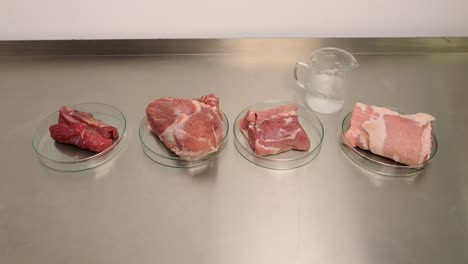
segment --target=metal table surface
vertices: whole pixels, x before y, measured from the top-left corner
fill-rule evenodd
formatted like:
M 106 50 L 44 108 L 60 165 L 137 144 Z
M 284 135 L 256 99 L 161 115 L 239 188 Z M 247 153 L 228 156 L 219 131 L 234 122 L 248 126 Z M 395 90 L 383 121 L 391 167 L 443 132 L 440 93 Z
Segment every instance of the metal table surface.
M 178 54 L 142 55 L 151 52 L 151 44 L 166 47 L 163 41 L 145 42 L 143 54 L 131 55 L 131 49 L 118 48 L 125 56 L 112 52 L 92 55 L 95 50 L 107 50 L 105 41 L 93 48 L 94 42 L 79 56 L 72 56 L 73 44 L 61 46 L 61 42 L 39 43 L 1 43 L 0 48 L 0 146 L 0 263 L 256 263 L 344 263 L 348 264 L 443 263 L 468 263 L 468 88 L 468 47 L 466 39 L 427 41 L 417 47 L 401 40 L 296 40 L 251 41 L 205 40 L 206 50 L 190 50 L 191 40 L 172 41 Z M 236 151 L 231 138 L 226 151 L 209 165 L 190 169 L 169 168 L 153 162 L 142 152 L 138 135 L 138 126 L 150 101 L 161 96 L 196 97 L 214 91 L 221 99 L 221 105 L 232 123 L 240 110 L 256 102 L 273 99 L 302 101 L 302 92 L 293 81 L 292 68 L 296 61 L 323 44 L 354 50 L 360 66 L 351 76 L 344 111 L 331 115 L 319 115 L 325 127 L 325 136 L 321 154 L 308 165 L 294 170 L 278 171 L 261 168 L 247 161 Z M 437 118 L 436 131 L 439 142 L 438 154 L 429 168 L 417 178 L 391 178 L 365 172 L 351 162 L 342 152 L 337 142 L 337 133 L 342 118 L 357 100 L 368 103 L 393 106 L 408 112 L 429 112 Z M 124 112 L 128 120 L 129 136 L 126 147 L 116 158 L 95 169 L 72 173 L 53 171 L 40 164 L 31 146 L 31 136 L 39 121 L 62 105 L 98 101 L 114 105 Z M 450 44 L 462 42 L 455 48 Z

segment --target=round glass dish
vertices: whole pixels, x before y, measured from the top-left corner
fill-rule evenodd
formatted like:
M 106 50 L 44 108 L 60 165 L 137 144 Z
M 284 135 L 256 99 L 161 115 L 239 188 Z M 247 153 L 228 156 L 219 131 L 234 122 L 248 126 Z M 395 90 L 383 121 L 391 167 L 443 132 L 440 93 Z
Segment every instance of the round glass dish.
M 438 144 L 435 134 L 433 137 L 432 151 L 428 160 L 418 165 L 406 165 L 384 157 L 375 154 L 367 150 L 363 150 L 356 147 L 352 148 L 346 145 L 346 140 L 344 136 L 349 127 L 351 122 L 352 112 L 351 112 L 343 119 L 341 131 L 341 147 L 344 153 L 356 164 L 360 167 L 372 172 L 387 176 L 412 176 L 420 173 L 428 166 L 437 152 Z
M 305 165 L 314 159 L 320 152 L 324 134 L 324 129 L 322 124 L 318 117 L 310 110 L 303 106 L 298 104 L 298 109 L 297 113 L 299 121 L 309 137 L 310 143 L 310 149 L 306 151 L 291 150 L 274 155 L 260 156 L 254 153 L 249 144 L 247 139 L 238 126 L 239 121 L 244 117 L 248 110 L 252 110 L 261 111 L 285 105 L 294 104 L 293 102 L 273 101 L 267 101 L 265 102 L 261 102 L 246 108 L 240 112 L 236 119 L 233 127 L 234 133 L 234 143 L 237 150 L 245 159 L 259 166 L 271 169 L 283 170 L 297 168 Z
M 174 153 L 163 144 L 159 138 L 148 128 L 147 123 L 147 117 L 145 116 L 141 122 L 139 130 L 139 135 L 141 142 L 142 148 L 145 154 L 152 160 L 160 164 L 171 167 L 184 168 L 194 167 L 206 163 L 220 155 L 226 147 L 228 140 L 229 122 L 227 117 L 224 112 L 222 112 L 223 116 L 223 131 L 224 137 L 222 141 L 218 147 L 218 151 L 211 153 L 204 157 L 200 159 L 194 160 L 186 160 L 181 158 Z
M 71 107 L 77 110 L 93 114 L 96 119 L 99 119 L 108 124 L 116 127 L 119 133 L 119 138 L 114 141 L 112 146 L 102 152 L 97 153 L 82 149 L 72 145 L 55 142 L 50 136 L 49 127 L 54 124 L 58 124 L 59 115 L 58 111 L 51 114 L 43 120 L 36 129 L 33 135 L 32 142 L 32 146 L 41 162 L 49 168 L 61 171 L 78 171 L 92 168 L 100 165 L 116 156 L 121 150 L 125 144 L 127 136 L 126 129 L 126 119 L 122 112 L 112 106 L 100 103 L 80 103 Z

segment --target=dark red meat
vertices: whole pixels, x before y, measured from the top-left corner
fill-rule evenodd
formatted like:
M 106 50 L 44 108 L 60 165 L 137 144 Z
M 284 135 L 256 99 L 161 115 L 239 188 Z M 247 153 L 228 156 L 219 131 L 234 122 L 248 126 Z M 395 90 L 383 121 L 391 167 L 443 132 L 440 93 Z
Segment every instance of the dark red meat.
M 105 150 L 110 147 L 113 143 L 112 139 L 107 139 L 103 137 L 95 130 L 82 123 L 78 123 L 70 125 L 64 123 L 61 123 L 50 126 L 49 130 L 53 139 L 61 143 L 71 144 L 79 147 L 85 149 L 95 152 L 100 152 Z
M 52 138 L 56 141 L 60 143 L 70 144 L 85 149 L 95 152 L 101 152 L 112 146 L 114 139 L 118 138 L 118 132 L 116 128 L 106 124 L 100 120 L 95 119 L 92 114 L 78 111 L 70 107 L 64 106 L 59 110 L 59 123 L 48 127 Z
M 92 114 L 78 111 L 68 106 L 65 106 L 60 109 L 59 113 L 59 123 L 73 124 L 78 123 L 83 123 L 90 127 L 94 129 L 105 138 L 110 138 L 115 139 L 119 137 L 118 132 L 116 128 L 106 124 L 100 120 L 94 118 Z

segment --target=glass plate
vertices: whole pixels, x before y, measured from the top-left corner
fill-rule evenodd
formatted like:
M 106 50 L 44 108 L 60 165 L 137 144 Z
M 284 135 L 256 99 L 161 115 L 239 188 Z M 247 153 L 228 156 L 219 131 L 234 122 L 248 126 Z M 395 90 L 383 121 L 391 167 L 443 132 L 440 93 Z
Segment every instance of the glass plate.
M 217 157 L 222 153 L 226 146 L 228 141 L 229 122 L 227 117 L 224 112 L 222 112 L 223 116 L 223 131 L 224 137 L 218 148 L 218 151 L 211 153 L 204 157 L 200 159 L 196 160 L 186 160 L 181 158 L 174 153 L 169 149 L 160 141 L 159 137 L 155 135 L 152 131 L 148 129 L 147 122 L 147 116 L 144 117 L 140 124 L 139 133 L 143 151 L 150 159 L 160 164 L 171 167 L 184 168 L 192 167 L 200 165 L 206 163 L 211 160 Z
M 32 145 L 41 163 L 50 168 L 61 171 L 78 171 L 92 168 L 100 165 L 116 156 L 124 146 L 127 138 L 126 127 L 126 119 L 122 112 L 112 106 L 100 103 L 83 103 L 72 106 L 75 110 L 91 113 L 97 119 L 99 119 L 108 124 L 116 127 L 119 133 L 119 138 L 113 141 L 113 145 L 104 151 L 97 153 L 82 149 L 72 145 L 59 143 L 51 138 L 49 130 L 49 126 L 58 123 L 59 115 L 58 111 L 53 113 L 44 119 L 35 130 L 32 140 Z
M 234 142 L 237 150 L 247 160 L 259 166 L 267 168 L 280 170 L 291 169 L 303 166 L 311 161 L 319 154 L 324 134 L 323 126 L 320 120 L 312 111 L 305 107 L 298 104 L 298 110 L 297 114 L 300 123 L 308 135 L 310 142 L 310 149 L 306 151 L 291 150 L 274 155 L 260 156 L 254 153 L 249 144 L 247 139 L 238 126 L 239 121 L 244 117 L 248 110 L 254 110 L 261 111 L 290 104 L 294 104 L 294 102 L 270 101 L 265 101 L 248 107 L 239 113 L 236 119 L 233 127 L 234 133 Z
M 344 152 L 354 163 L 363 168 L 372 172 L 387 176 L 412 176 L 421 173 L 430 163 L 430 162 L 434 157 L 437 152 L 438 144 L 436 136 L 433 136 L 433 142 L 432 151 L 429 159 L 421 164 L 415 165 L 408 165 L 402 164 L 390 159 L 375 154 L 367 150 L 363 150 L 357 147 L 351 148 L 345 144 L 345 140 L 344 135 L 349 128 L 351 122 L 352 112 L 349 112 L 343 120 L 342 124 L 340 142 L 341 147 Z

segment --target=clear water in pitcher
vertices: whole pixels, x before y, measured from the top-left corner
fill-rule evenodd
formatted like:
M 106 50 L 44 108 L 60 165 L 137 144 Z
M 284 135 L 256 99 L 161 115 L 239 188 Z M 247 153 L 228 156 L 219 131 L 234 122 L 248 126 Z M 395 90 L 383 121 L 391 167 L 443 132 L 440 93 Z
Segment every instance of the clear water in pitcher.
M 339 111 L 343 107 L 344 103 L 345 91 L 344 82 L 343 78 L 339 75 L 330 74 L 324 73 L 316 74 L 311 76 L 309 80 L 306 84 L 305 91 L 305 96 L 306 104 L 313 110 L 320 113 L 331 113 Z

